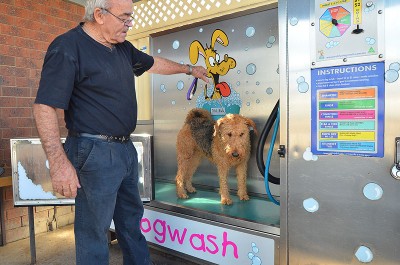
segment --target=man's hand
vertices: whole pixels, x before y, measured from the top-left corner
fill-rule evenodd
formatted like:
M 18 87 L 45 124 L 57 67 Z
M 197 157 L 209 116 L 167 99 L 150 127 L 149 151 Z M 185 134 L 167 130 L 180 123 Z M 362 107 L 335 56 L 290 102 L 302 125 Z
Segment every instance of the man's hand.
M 57 162 L 50 166 L 50 173 L 52 182 L 53 190 L 54 191 L 68 198 L 75 198 L 77 194 L 77 189 L 81 187 L 75 169 L 66 157 Z
M 204 81 L 204 82 L 209 83 L 209 80 L 207 76 L 207 69 L 202 66 L 191 66 L 193 67 L 192 76 L 199 78 Z

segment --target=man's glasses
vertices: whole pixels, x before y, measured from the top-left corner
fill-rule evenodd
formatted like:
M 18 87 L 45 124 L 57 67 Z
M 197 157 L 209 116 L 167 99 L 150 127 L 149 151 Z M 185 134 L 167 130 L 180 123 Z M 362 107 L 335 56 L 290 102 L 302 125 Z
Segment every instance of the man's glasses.
M 129 26 L 132 22 L 134 18 L 131 16 L 130 18 L 126 19 L 122 19 L 114 14 L 108 10 L 104 8 L 101 9 L 103 10 L 110 14 L 122 22 L 124 25 L 129 27 Z

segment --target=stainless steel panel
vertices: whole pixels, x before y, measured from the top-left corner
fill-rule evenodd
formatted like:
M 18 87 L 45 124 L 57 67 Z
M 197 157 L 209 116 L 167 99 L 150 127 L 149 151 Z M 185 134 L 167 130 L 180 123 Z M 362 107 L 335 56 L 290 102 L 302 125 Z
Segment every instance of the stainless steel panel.
M 228 35 L 229 41 L 228 47 L 216 44 L 215 48 L 221 56 L 228 54 L 236 60 L 237 66 L 219 80 L 228 82 L 241 95 L 242 101 L 241 114 L 253 119 L 256 123 L 258 131 L 261 132 L 276 102 L 279 98 L 278 29 L 278 21 L 277 8 L 228 19 L 176 32 L 168 32 L 152 39 L 152 55 L 159 55 L 183 63 L 189 63 L 189 45 L 194 40 L 198 40 L 204 45 L 210 45 L 211 33 L 216 29 L 221 29 Z M 155 166 L 155 178 L 173 182 L 176 174 L 176 136 L 178 131 L 183 124 L 187 112 L 196 106 L 195 98 L 190 101 L 186 100 L 186 92 L 192 81 L 192 77 L 181 75 L 166 76 L 154 75 L 153 80 L 154 102 Z M 264 179 L 257 169 L 255 157 L 255 146 L 258 141 L 258 136 L 253 141 L 253 154 L 250 160 L 248 176 L 249 192 L 265 195 Z M 216 168 L 205 160 L 200 166 L 193 180 L 195 184 L 200 184 L 215 187 L 219 186 Z M 279 177 L 279 162 L 278 155 L 274 151 L 271 166 L 271 174 Z M 256 64 L 257 70 L 254 75 L 246 75 L 246 66 L 251 63 Z M 246 30 L 252 26 L 255 30 L 254 36 L 250 37 L 246 36 Z M 200 81 L 195 97 L 203 92 L 204 82 Z M 234 170 L 231 170 L 232 189 L 236 189 Z M 271 189 L 273 194 L 279 195 L 279 187 L 272 184 Z M 184 82 L 184 87 L 181 91 L 177 86 L 179 81 Z M 179 42 L 179 49 L 173 49 L 173 42 Z M 269 147 L 270 136 L 265 147 L 266 153 Z M 200 66 L 205 64 L 199 60 L 199 61 Z M 272 45 L 267 45 L 270 39 Z M 279 145 L 274 145 L 276 150 Z
M 287 203 L 286 210 L 282 209 L 281 234 L 281 246 L 285 249 L 281 254 L 282 264 L 310 265 L 362 264 L 354 254 L 360 246 L 366 246 L 372 251 L 373 259 L 367 264 L 388 265 L 400 264 L 400 227 L 399 223 L 400 213 L 398 209 L 400 182 L 390 176 L 390 169 L 393 165 L 394 157 L 394 138 L 400 135 L 400 128 L 398 124 L 398 109 L 396 105 L 400 96 L 399 79 L 392 83 L 385 82 L 385 150 L 383 158 L 369 157 L 358 157 L 342 155 L 320 155 L 317 161 L 305 161 L 302 155 L 311 142 L 311 92 L 299 93 L 297 79 L 302 76 L 310 86 L 310 45 L 310 20 L 310 6 L 313 1 L 288 0 L 279 7 L 287 7 L 287 16 L 282 9 L 280 20 L 286 20 L 288 47 L 287 84 L 281 84 L 282 94 L 287 93 L 287 112 L 281 114 L 287 117 L 287 128 L 281 127 L 281 132 L 287 130 L 288 153 L 283 168 L 287 167 L 287 178 L 286 187 L 282 187 L 282 201 Z M 396 18 L 400 11 L 400 3 L 396 1 L 384 1 L 385 28 L 380 30 L 385 30 L 385 67 L 387 72 L 391 63 L 398 63 L 400 59 L 399 48 L 400 44 L 399 35 L 393 34 L 400 26 L 400 21 Z M 364 187 L 371 182 L 379 185 L 383 191 L 382 199 L 373 201 L 366 198 L 363 193 Z M 319 210 L 312 213 L 306 211 L 303 206 L 303 201 L 309 198 L 315 198 L 319 204 Z M 362 1 L 364 6 L 366 1 Z

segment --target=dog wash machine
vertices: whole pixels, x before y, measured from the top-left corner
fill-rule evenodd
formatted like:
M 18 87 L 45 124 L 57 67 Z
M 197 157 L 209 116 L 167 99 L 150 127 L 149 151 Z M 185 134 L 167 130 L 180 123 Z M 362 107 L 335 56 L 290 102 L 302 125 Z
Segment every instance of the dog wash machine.
M 201 264 L 246 265 L 274 265 L 278 264 L 303 265 L 364 264 L 391 265 L 400 263 L 400 138 L 398 102 L 400 98 L 400 39 L 396 33 L 400 27 L 400 1 L 330 0 L 307 1 L 303 0 L 290 0 L 266 4 L 256 8 L 151 34 L 148 43 L 139 47 L 144 51 L 185 64 L 202 65 L 214 74 L 207 85 L 199 79 L 196 86 L 192 76 L 178 75 L 164 76 L 155 74 L 151 78 L 152 118 L 138 125 L 138 130 L 152 134 L 152 157 L 153 193 L 150 201 L 145 203 L 145 213 L 141 227 L 148 241 L 154 245 L 174 254 L 190 256 Z M 203 159 L 193 178 L 193 183 L 197 191 L 186 199 L 178 199 L 175 191 L 176 161 L 176 138 L 189 110 L 196 107 L 208 109 L 216 120 L 227 113 L 239 113 L 256 121 L 258 134 L 252 137 L 252 154 L 249 162 L 247 184 L 250 201 L 240 201 L 236 195 L 237 190 L 235 170 L 230 171 L 229 183 L 233 204 L 223 206 L 220 202 L 218 173 L 214 165 Z M 261 147 L 266 169 L 264 173 L 260 172 L 256 156 Z M 259 140 L 268 122 L 270 127 L 264 142 Z M 149 1 L 140 8 L 148 6 L 159 1 Z M 266 176 L 272 177 L 276 184 L 266 181 Z M 179 5 L 178 1 L 169 1 L 171 5 Z

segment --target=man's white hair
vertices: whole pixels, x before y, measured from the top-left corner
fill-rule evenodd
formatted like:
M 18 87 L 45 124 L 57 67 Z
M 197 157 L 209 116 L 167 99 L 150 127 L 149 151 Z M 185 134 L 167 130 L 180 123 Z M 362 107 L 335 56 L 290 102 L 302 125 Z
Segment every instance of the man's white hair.
M 84 18 L 83 16 L 84 21 L 90 21 L 90 22 L 94 21 L 94 12 L 96 8 L 106 9 L 110 7 L 109 0 L 87 0 L 86 2 L 85 9 L 85 13 Z M 104 10 L 103 12 L 105 12 Z

